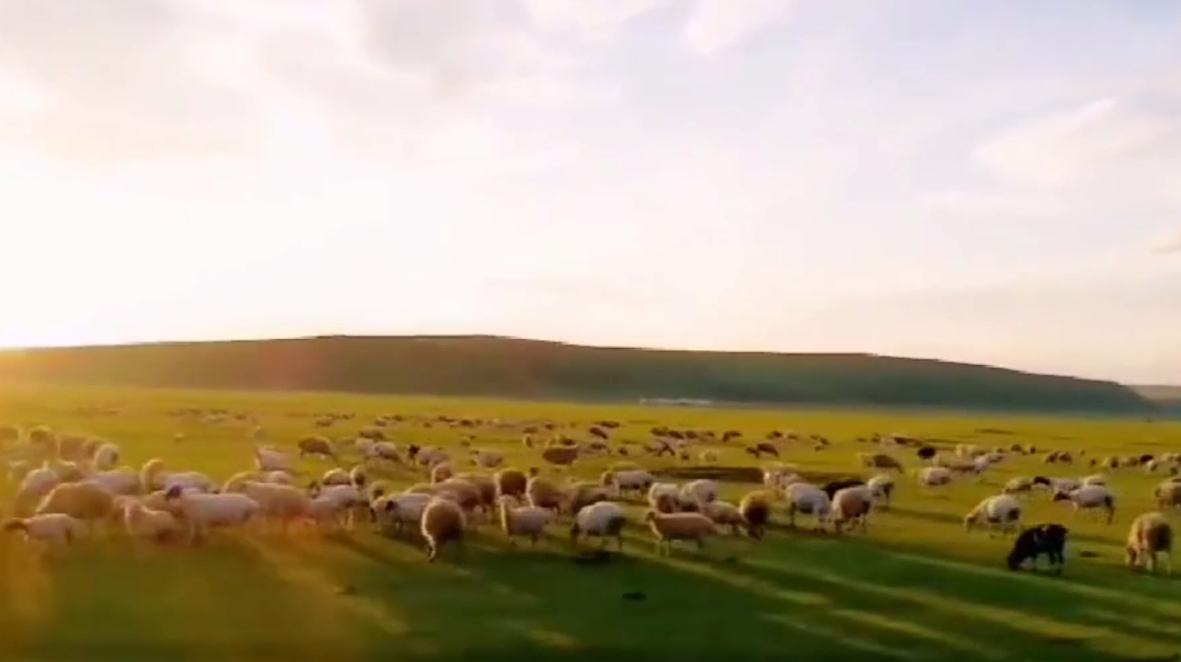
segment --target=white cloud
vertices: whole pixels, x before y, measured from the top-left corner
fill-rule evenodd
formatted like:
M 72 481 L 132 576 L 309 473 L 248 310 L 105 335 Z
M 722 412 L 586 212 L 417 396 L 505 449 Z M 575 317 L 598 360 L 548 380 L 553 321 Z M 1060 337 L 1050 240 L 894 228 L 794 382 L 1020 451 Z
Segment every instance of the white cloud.
M 701 54 L 708 55 L 731 46 L 773 23 L 786 17 L 800 0 L 696 0 L 694 9 L 684 28 L 683 39 L 688 47 Z
M 1168 236 L 1163 237 L 1154 244 L 1154 251 L 1161 254 L 1166 254 L 1181 253 L 1181 230 Z
M 933 212 L 951 214 L 955 216 L 984 217 L 994 222 L 1010 219 L 1053 218 L 1059 217 L 1066 213 L 1068 207 L 1061 198 L 1037 194 L 1007 193 L 988 193 L 962 189 L 944 189 L 925 194 L 920 199 L 920 205 Z
M 1174 114 L 1151 110 L 1148 105 L 1122 99 L 1103 98 L 1072 108 L 1030 120 L 977 147 L 972 154 L 975 162 L 1001 178 L 1015 183 L 1048 186 L 1098 184 L 1122 171 L 1120 181 L 1149 174 L 1160 178 L 1160 166 L 1181 164 L 1181 123 Z

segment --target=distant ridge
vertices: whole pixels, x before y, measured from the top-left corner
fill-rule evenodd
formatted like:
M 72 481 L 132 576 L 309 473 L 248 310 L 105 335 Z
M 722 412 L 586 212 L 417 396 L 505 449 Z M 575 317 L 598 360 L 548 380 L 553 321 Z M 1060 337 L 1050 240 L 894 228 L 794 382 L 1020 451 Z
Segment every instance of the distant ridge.
M 764 352 L 718 352 L 583 346 L 558 342 L 476 335 L 472 336 L 325 336 L 268 340 L 174 342 L 0 351 L 0 379 L 40 382 L 248 390 L 264 389 L 576 399 L 581 400 L 695 399 L 738 403 L 923 406 L 1014 410 L 1149 414 L 1159 409 L 1149 396 L 1113 382 L 1028 373 L 1009 369 L 928 359 L 914 359 L 864 354 L 791 354 Z

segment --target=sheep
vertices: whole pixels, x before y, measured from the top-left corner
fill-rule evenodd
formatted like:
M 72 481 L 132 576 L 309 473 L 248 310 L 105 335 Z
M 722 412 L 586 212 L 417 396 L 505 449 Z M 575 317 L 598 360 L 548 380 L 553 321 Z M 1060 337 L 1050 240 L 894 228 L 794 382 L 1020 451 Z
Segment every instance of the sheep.
M 431 483 L 434 484 L 440 483 L 449 479 L 454 475 L 454 471 L 449 463 L 444 462 L 434 465 L 431 469 L 429 478 Z
M 836 492 L 847 487 L 853 487 L 865 485 L 864 481 L 857 479 L 844 479 L 842 480 L 830 481 L 821 488 L 830 499 L 835 496 Z
M 551 524 L 555 518 L 554 510 L 531 506 L 519 506 L 515 498 L 507 495 L 499 498 L 499 511 L 501 528 L 508 537 L 511 545 L 515 546 L 515 536 L 524 535 L 529 537 L 532 545 L 536 545 L 538 538 L 544 535 L 545 527 Z
M 27 518 L 14 518 L 7 520 L 1 528 L 6 532 L 22 532 L 26 539 L 62 545 L 71 543 L 77 538 L 78 521 L 69 515 L 56 513 L 38 515 Z
M 1005 485 L 1002 490 L 1003 493 L 1008 494 L 1026 493 L 1031 491 L 1033 487 L 1033 482 L 1029 477 L 1019 476 L 1010 479 Z
M 98 446 L 91 458 L 91 465 L 95 470 L 102 471 L 107 471 L 116 467 L 120 459 L 120 448 L 115 444 L 107 442 Z
M 1169 509 L 1181 509 L 1181 482 L 1165 481 L 1156 487 L 1154 491 L 1154 497 L 1158 505 L 1162 510 Z
M 456 477 L 453 477 L 439 483 L 434 484 L 432 492 L 435 496 L 449 497 L 454 501 L 465 511 L 470 512 L 480 507 L 483 502 L 481 490 L 470 482 Z
M 34 511 L 34 515 L 55 514 L 69 515 L 77 520 L 96 523 L 110 517 L 114 510 L 114 495 L 96 484 L 83 482 L 81 483 L 63 483 L 57 486 L 47 494 Z
M 544 461 L 555 466 L 567 467 L 573 464 L 578 458 L 580 451 L 579 446 L 551 446 L 544 449 L 541 454 Z
M 895 485 L 894 478 L 887 474 L 879 474 L 871 477 L 866 484 L 874 493 L 876 498 L 880 498 L 883 503 L 884 509 L 889 507 Z
M 261 472 L 265 473 L 275 471 L 285 471 L 291 473 L 297 473 L 292 460 L 287 454 L 268 446 L 261 446 L 255 448 L 255 464 L 257 469 Z
M 507 495 L 519 498 L 524 496 L 528 485 L 528 478 L 525 473 L 513 468 L 507 468 L 499 471 L 494 474 L 493 479 L 496 489 L 496 494 L 499 496 Z
M 1158 554 L 1163 554 L 1165 574 L 1172 575 L 1171 554 L 1173 545 L 1174 533 L 1171 525 L 1160 512 L 1151 512 L 1140 515 L 1133 520 L 1126 543 L 1126 564 L 1131 567 L 1144 566 L 1148 572 L 1155 574 Z
M 1063 553 L 1068 533 L 1066 528 L 1058 524 L 1041 524 L 1025 530 L 1015 539 L 1013 548 L 1006 560 L 1008 568 L 1012 571 L 1017 571 L 1025 560 L 1032 560 L 1032 569 L 1036 571 L 1038 557 L 1043 554 L 1048 555 L 1050 566 L 1061 574 L 1064 562 L 1064 557 Z
M 62 483 L 61 477 L 52 469 L 46 465 L 28 472 L 22 480 L 14 501 L 14 511 L 19 512 L 26 512 L 30 506 L 38 502 L 53 489 Z
M 145 538 L 163 542 L 180 533 L 180 526 L 175 516 L 170 511 L 151 509 L 133 499 L 122 497 L 123 501 L 118 505 L 123 514 L 124 525 L 127 532 L 132 538 Z
M 326 471 L 318 481 L 320 485 L 350 485 L 354 483 L 349 471 L 338 467 Z
M 164 472 L 164 461 L 157 458 L 147 461 L 140 470 L 141 488 L 144 492 L 150 492 L 158 490 L 168 490 L 174 487 L 178 487 L 187 490 L 194 490 L 204 492 L 212 492 L 214 483 L 206 474 L 199 472 Z
M 261 478 L 263 482 L 281 485 L 294 485 L 294 479 L 291 474 L 286 471 L 280 470 L 266 472 Z
M 428 502 L 422 513 L 420 530 L 423 538 L 427 544 L 428 562 L 434 562 L 437 558 L 441 547 L 448 542 L 454 542 L 458 545 L 462 545 L 463 533 L 466 523 L 466 519 L 463 511 L 457 503 L 448 499 L 437 497 Z
M 902 471 L 903 467 L 900 461 L 890 455 L 882 453 L 857 453 L 860 464 L 864 467 Z
M 794 467 L 781 465 L 768 468 L 763 471 L 763 482 L 764 486 L 770 489 L 781 489 L 793 483 L 803 480 L 792 470 Z
M 964 525 L 965 531 L 970 531 L 982 517 L 989 527 L 999 527 L 1002 534 L 1010 532 L 1015 533 L 1019 532 L 1022 513 L 1022 507 L 1020 502 L 1010 495 L 1002 494 L 985 498 L 964 517 Z
M 292 486 L 262 482 L 248 481 L 242 484 L 240 493 L 254 501 L 260 507 L 256 514 L 269 521 L 277 521 L 284 532 L 290 521 L 309 517 L 311 496 Z
M 649 489 L 647 497 L 648 504 L 650 508 L 659 512 L 668 513 L 676 512 L 679 508 L 680 504 L 680 489 L 675 483 L 653 483 Z
M 699 513 L 664 513 L 649 509 L 645 517 L 646 522 L 657 538 L 657 551 L 663 555 L 671 554 L 671 543 L 675 540 L 695 540 L 699 550 L 704 548 L 704 542 L 706 537 L 717 534 L 714 522 L 708 517 Z
M 736 505 L 724 501 L 715 500 L 702 503 L 700 512 L 711 519 L 718 526 L 730 526 L 732 534 L 736 536 L 740 534 L 740 529 L 745 523 L 743 516 Z
M 651 473 L 643 469 L 628 469 L 624 470 L 610 471 L 604 473 L 601 478 L 601 484 L 614 487 L 617 493 L 622 496 L 632 492 L 642 494 L 650 489 L 656 480 Z
M 1052 493 L 1059 492 L 1068 492 L 1077 489 L 1082 486 L 1081 482 L 1077 480 L 1068 478 L 1059 478 L 1038 476 L 1032 479 L 1032 484 L 1035 486 L 1041 485 L 1047 487 Z
M 487 469 L 494 469 L 504 464 L 504 457 L 502 454 L 486 450 L 480 450 L 474 452 L 471 460 L 472 464 Z
M 498 487 L 494 477 L 476 473 L 466 472 L 457 475 L 453 477 L 465 481 L 471 484 L 478 492 L 481 506 L 490 509 L 496 505 L 498 496 Z
M 872 506 L 874 498 L 874 491 L 867 486 L 856 486 L 842 489 L 835 494 L 832 500 L 832 520 L 835 532 L 840 533 L 843 526 L 847 521 L 860 525 L 861 530 L 865 532 L 867 525 L 867 518 Z
M 1101 474 L 1094 474 L 1084 477 L 1081 481 L 1081 486 L 1094 485 L 1105 486 L 1107 483 L 1107 479 L 1105 475 Z
M 551 482 L 539 476 L 535 476 L 527 480 L 525 495 L 530 506 L 548 508 L 560 512 L 565 497 L 564 493 Z
M 790 527 L 795 527 L 795 513 L 811 514 L 816 520 L 816 528 L 819 529 L 822 525 L 822 521 L 831 514 L 831 499 L 827 491 L 807 483 L 796 483 L 786 487 L 784 491 L 787 503 L 787 508 Z
M 775 496 L 767 491 L 758 490 L 747 493 L 741 500 L 738 507 L 746 526 L 748 534 L 751 538 L 758 540 L 764 536 L 767 524 L 770 522 L 771 504 Z
M 414 457 L 415 462 L 419 465 L 425 467 L 433 467 L 434 465 L 449 461 L 449 456 L 443 449 L 436 447 L 427 447 L 418 450 Z
M 88 473 L 87 469 L 75 462 L 61 460 L 63 461 L 55 461 L 50 464 L 50 468 L 58 475 L 62 482 L 76 482 L 80 481 L 86 477 Z
M 301 458 L 310 455 L 315 455 L 330 459 L 335 459 L 337 455 L 332 443 L 329 439 L 321 436 L 310 436 L 302 439 L 298 442 L 297 447 Z
M 371 507 L 371 515 L 373 520 L 391 524 L 399 533 L 407 523 L 418 524 L 421 520 L 423 511 L 427 505 L 434 497 L 428 494 L 414 493 L 401 494 L 384 496 L 374 501 Z
M 931 488 L 943 486 L 950 484 L 952 480 L 952 472 L 946 467 L 933 466 L 920 469 L 917 473 L 917 478 L 920 485 L 926 488 Z
M 1087 509 L 1104 508 L 1107 514 L 1106 523 L 1111 524 L 1114 518 L 1115 510 L 1115 499 L 1111 492 L 1104 486 L 1093 485 L 1091 486 L 1083 486 L 1071 491 L 1060 490 L 1055 492 L 1052 498 L 1053 501 L 1072 501 L 1076 514 L 1080 509 Z
M 681 489 L 681 496 L 688 500 L 699 503 L 704 503 L 716 500 L 718 495 L 719 487 L 716 481 L 705 479 L 698 479 L 685 484 Z
M 601 501 L 610 500 L 612 495 L 609 489 L 593 482 L 581 481 L 576 481 L 564 487 L 563 505 L 565 510 L 571 514 L 575 514 L 585 507 Z
M 354 513 L 356 508 L 368 505 L 368 500 L 359 487 L 350 484 L 346 485 L 321 486 L 314 483 L 309 490 L 313 497 L 309 508 L 310 516 L 320 524 L 328 522 L 339 523 L 339 517 L 342 512 L 347 512 L 348 516 L 345 525 L 347 529 L 352 530 L 355 522 Z
M 261 510 L 260 504 L 245 494 L 238 493 L 222 494 L 208 494 L 193 490 L 186 490 L 179 485 L 174 485 L 164 492 L 164 500 L 177 502 L 185 520 L 190 524 L 190 542 L 194 544 L 204 537 L 205 532 L 209 527 L 239 525 L 245 524 L 254 518 Z
M 617 547 L 621 552 L 623 548 L 622 531 L 626 523 L 626 518 L 622 507 L 615 503 L 607 501 L 603 501 L 585 507 L 578 511 L 570 528 L 570 543 L 576 546 L 580 535 L 600 538 L 604 548 L 611 536 L 617 540 Z

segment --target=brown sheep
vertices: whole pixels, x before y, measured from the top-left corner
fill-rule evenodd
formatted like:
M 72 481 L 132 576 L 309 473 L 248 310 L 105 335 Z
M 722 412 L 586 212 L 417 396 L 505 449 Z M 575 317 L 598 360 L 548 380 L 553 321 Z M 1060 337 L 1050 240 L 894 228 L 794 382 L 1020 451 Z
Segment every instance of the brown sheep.
M 765 534 L 766 527 L 769 522 L 773 497 L 768 491 L 756 490 L 745 495 L 739 504 L 738 509 L 748 530 L 748 535 L 756 540 L 761 539 Z
M 561 512 L 565 494 L 548 480 L 536 475 L 528 480 L 525 493 L 530 506 L 549 508 L 557 512 Z
M 551 465 L 567 467 L 573 464 L 579 455 L 579 448 L 576 446 L 553 446 L 545 448 L 542 452 L 542 459 Z
M 448 542 L 454 542 L 458 545 L 462 545 L 463 533 L 466 523 L 463 511 L 457 503 L 444 498 L 435 498 L 428 503 L 423 511 L 421 522 L 421 532 L 428 548 L 428 562 L 435 562 L 441 546 Z
M 895 458 L 889 455 L 882 453 L 858 453 L 858 457 L 861 465 L 868 468 L 885 469 L 899 471 L 903 470 L 902 464 Z
M 513 468 L 506 468 L 496 473 L 493 478 L 496 488 L 497 496 L 504 496 L 506 495 L 520 498 L 524 496 L 528 482 L 528 478 L 524 473 L 517 469 Z
M 336 458 L 336 453 L 330 440 L 321 436 L 311 436 L 301 439 L 298 443 L 298 449 L 301 457 L 309 455 L 317 455 L 329 458 Z

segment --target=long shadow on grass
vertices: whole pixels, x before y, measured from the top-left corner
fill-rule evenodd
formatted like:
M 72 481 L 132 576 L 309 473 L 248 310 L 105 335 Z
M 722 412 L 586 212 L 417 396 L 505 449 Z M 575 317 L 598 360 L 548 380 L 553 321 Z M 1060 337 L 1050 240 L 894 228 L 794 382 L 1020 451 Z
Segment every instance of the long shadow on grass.
M 917 520 L 940 524 L 948 524 L 963 527 L 963 516 L 950 513 L 935 512 L 895 506 L 881 512 L 900 518 Z M 1111 538 L 1084 534 L 1072 530 L 1069 538 L 1073 541 L 1099 545 L 1119 544 Z M 1067 528 L 1072 528 L 1072 517 L 1068 511 L 1056 520 L 1062 522 Z M 1118 522 L 1113 525 L 1113 527 L 1120 527 Z

